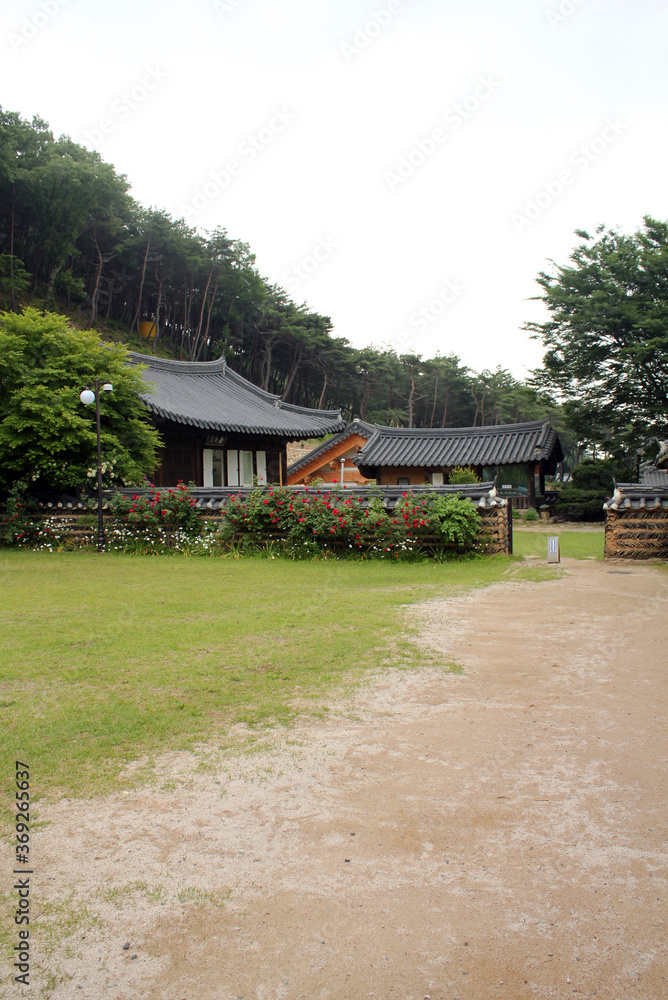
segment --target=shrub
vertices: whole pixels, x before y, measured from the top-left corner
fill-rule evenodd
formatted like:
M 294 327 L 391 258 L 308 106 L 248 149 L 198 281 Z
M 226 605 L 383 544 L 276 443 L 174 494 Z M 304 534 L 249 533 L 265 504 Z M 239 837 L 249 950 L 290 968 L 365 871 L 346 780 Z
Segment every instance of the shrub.
M 0 538 L 5 545 L 26 545 L 35 537 L 36 529 L 32 519 L 36 506 L 34 499 L 28 493 L 28 480 L 16 480 L 8 492 L 6 504 L 6 519 Z
M 107 504 L 112 517 L 105 520 L 106 550 L 142 554 L 156 554 L 172 551 L 201 554 L 269 547 L 294 558 L 355 555 L 380 558 L 412 558 L 427 554 L 438 559 L 451 552 L 481 551 L 480 524 L 474 504 L 464 498 L 428 493 L 417 497 L 406 491 L 391 511 L 386 509 L 379 494 L 365 506 L 350 491 L 312 490 L 296 491 L 282 487 L 260 488 L 228 498 L 220 520 L 205 521 L 183 482 L 173 489 L 152 488 L 148 494 L 112 495 Z M 81 528 L 90 529 L 89 544 L 94 544 L 93 514 L 73 518 L 47 517 L 35 524 L 32 537 L 23 536 L 16 544 L 54 551 L 81 545 Z M 91 500 L 90 511 L 96 510 L 96 502 Z
M 192 499 L 185 484 L 181 482 L 176 487 L 167 489 L 154 488 L 147 494 L 136 494 L 130 497 L 117 493 L 112 496 L 108 503 L 109 510 L 124 526 L 139 529 L 145 537 L 155 536 L 159 533 L 178 531 L 180 535 L 193 538 L 201 533 L 202 523 L 196 509 L 196 501 Z
M 323 490 L 306 490 L 300 495 L 286 488 L 273 488 L 267 491 L 255 490 L 246 495 L 240 494 L 227 502 L 220 536 L 227 541 L 242 540 L 244 544 L 256 544 L 273 539 L 282 539 L 286 551 L 293 556 L 310 555 L 332 551 L 381 556 L 390 554 L 397 556 L 410 555 L 422 549 L 432 550 L 446 548 L 461 552 L 478 548 L 479 521 L 473 504 L 464 499 L 430 494 L 417 498 L 406 491 L 391 512 L 386 510 L 380 497 L 373 498 L 365 509 L 353 494 Z
M 585 459 L 571 471 L 571 485 L 580 491 L 595 491 L 604 499 L 612 495 L 615 480 L 622 481 L 628 481 L 628 477 L 634 474 L 623 463 L 615 459 Z
M 603 505 L 605 499 L 610 496 L 612 491 L 580 489 L 566 485 L 559 493 L 557 497 L 555 511 L 557 515 L 564 516 L 571 520 L 603 520 L 604 516 Z
M 528 522 L 534 522 L 538 520 L 538 516 L 537 511 L 533 508 L 528 508 L 524 516 L 524 520 Z
M 231 498 L 225 506 L 221 537 L 227 541 L 241 535 L 245 542 L 258 543 L 272 537 L 285 540 L 287 549 L 296 555 L 300 550 L 328 549 L 333 543 L 356 545 L 360 538 L 360 532 L 364 518 L 359 502 L 351 495 L 345 496 L 326 490 L 306 490 L 299 494 L 287 488 L 275 487 L 265 491 L 260 489 Z
M 481 481 L 479 477 L 471 466 L 454 466 L 449 473 L 449 483 L 458 485 L 465 484 L 476 483 Z

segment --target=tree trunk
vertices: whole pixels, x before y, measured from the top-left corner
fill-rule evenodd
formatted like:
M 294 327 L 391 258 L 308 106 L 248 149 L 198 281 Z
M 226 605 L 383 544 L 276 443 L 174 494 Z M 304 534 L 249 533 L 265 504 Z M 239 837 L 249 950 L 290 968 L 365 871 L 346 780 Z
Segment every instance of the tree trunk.
M 446 427 L 447 411 L 448 407 L 449 387 L 447 385 L 446 390 L 444 409 L 442 423 L 441 427 Z
M 204 313 L 207 301 L 208 292 L 213 271 L 212 267 L 209 272 L 204 294 L 202 300 L 197 329 L 194 340 L 191 356 L 191 360 L 195 361 L 200 351 L 200 341 L 204 317 Z
M 291 389 L 293 382 L 301 361 L 303 349 L 300 345 L 296 350 L 288 377 L 286 385 L 281 395 L 285 402 L 286 401 Z
M 366 420 L 366 416 L 371 390 L 371 381 L 367 378 L 365 382 L 362 398 L 360 405 L 360 416 L 362 420 Z
M 146 268 L 151 241 L 151 235 L 149 234 L 143 262 L 140 282 L 139 295 L 137 309 L 130 328 L 130 334 L 135 330 L 135 324 L 139 333 L 139 326 L 138 326 L 141 313 L 142 299 Z
M 328 382 L 328 373 L 325 369 L 323 386 L 317 406 L 317 409 L 322 409 L 323 405 Z
M 479 402 L 474 393 L 473 389 L 471 389 L 471 393 L 476 404 L 476 409 L 473 422 L 474 428 L 477 424 L 477 419 L 480 408 Z
M 47 304 L 52 301 L 54 292 L 55 280 L 60 269 L 59 265 L 54 264 L 50 269 L 49 274 L 46 292 L 46 300 Z
M 273 345 L 273 337 L 267 339 L 265 348 L 264 367 L 262 382 L 262 388 L 266 391 L 268 391 L 269 382 L 271 370 L 271 366 Z
M 156 332 L 151 347 L 153 353 L 155 353 L 155 349 L 159 339 L 160 339 L 160 317 L 163 293 L 163 281 L 161 277 L 159 281 L 155 317 L 155 322 Z
M 91 312 L 90 321 L 91 325 L 95 321 L 97 314 L 97 301 L 100 282 L 103 266 L 103 256 L 98 243 L 96 234 L 94 238 L 95 247 L 97 251 L 98 259 L 93 289 L 91 297 Z
M 15 217 L 15 180 L 12 184 L 11 228 L 10 231 L 10 285 L 11 307 L 11 311 L 15 310 L 14 272 L 14 239 Z
M 415 376 L 411 371 L 410 375 L 411 389 L 408 399 L 408 427 L 413 428 L 413 411 L 415 391 Z
M 434 427 L 433 426 L 437 401 L 438 380 L 438 373 L 437 371 L 435 378 L 434 400 L 433 405 L 430 423 L 430 428 Z
M 206 327 L 200 350 L 201 351 L 203 346 L 208 346 L 209 340 L 209 335 L 211 316 L 217 290 L 218 283 L 218 279 L 217 277 L 211 297 L 208 311 Z

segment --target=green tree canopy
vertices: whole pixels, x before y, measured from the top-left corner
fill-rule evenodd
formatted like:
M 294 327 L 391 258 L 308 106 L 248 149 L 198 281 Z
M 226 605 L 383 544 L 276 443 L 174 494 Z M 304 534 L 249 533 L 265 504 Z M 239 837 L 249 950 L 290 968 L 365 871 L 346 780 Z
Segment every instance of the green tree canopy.
M 144 388 L 140 369 L 126 365 L 127 350 L 119 345 L 102 344 L 94 332 L 74 330 L 65 317 L 26 307 L 22 314 L 0 313 L 0 489 L 21 478 L 40 482 L 39 487 L 69 489 L 88 484 L 97 465 L 95 407 L 85 407 L 78 398 L 82 389 L 99 379 L 113 384 L 114 390 L 101 398 L 102 455 L 107 483 L 134 485 L 155 468 L 159 436 L 149 423 L 138 393 Z
M 648 434 L 664 433 L 668 424 L 668 224 L 645 216 L 643 228 L 629 236 L 599 226 L 595 238 L 582 231 L 577 231 L 582 243 L 572 252 L 569 265 L 556 267 L 556 274 L 541 273 L 537 280 L 543 291 L 541 297 L 551 315 L 547 323 L 528 323 L 526 328 L 542 339 L 546 349 L 543 369 L 535 372 L 535 384 L 565 401 L 569 420 L 580 439 L 603 445 L 610 453 L 637 446 Z

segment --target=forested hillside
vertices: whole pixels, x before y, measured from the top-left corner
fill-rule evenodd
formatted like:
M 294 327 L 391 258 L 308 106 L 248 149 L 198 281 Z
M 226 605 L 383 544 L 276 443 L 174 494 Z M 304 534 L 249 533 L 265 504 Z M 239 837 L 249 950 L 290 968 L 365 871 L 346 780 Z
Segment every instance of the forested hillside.
M 220 228 L 203 234 L 157 208 L 145 208 L 130 196 L 130 182 L 99 156 L 64 136 L 56 139 L 42 119 L 24 120 L 19 114 L 0 110 L 0 308 L 16 310 L 27 304 L 66 312 L 78 327 L 97 329 L 101 336 L 128 343 L 134 348 L 189 360 L 207 360 L 224 355 L 238 372 L 289 401 L 310 406 L 342 408 L 344 416 L 408 426 L 464 426 L 527 420 L 545 416 L 550 408 L 543 397 L 504 370 L 472 372 L 454 355 L 427 358 L 370 347 L 355 350 L 344 337 L 334 336 L 330 319 L 292 301 L 284 290 L 261 277 L 249 245 Z M 138 339 L 140 322 L 153 321 L 157 332 L 152 343 Z M 381 342 L 382 329 L 372 333 Z

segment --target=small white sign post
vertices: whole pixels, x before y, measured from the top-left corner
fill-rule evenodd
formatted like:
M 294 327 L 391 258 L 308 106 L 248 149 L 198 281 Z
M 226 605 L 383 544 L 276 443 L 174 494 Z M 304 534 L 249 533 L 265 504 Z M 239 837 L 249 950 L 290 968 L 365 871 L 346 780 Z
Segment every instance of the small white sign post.
M 547 536 L 547 563 L 560 563 L 559 536 Z

